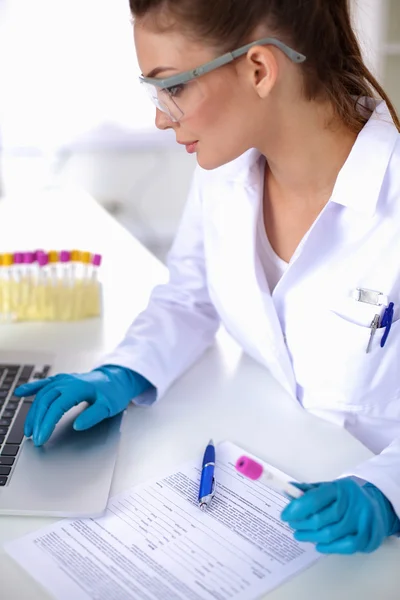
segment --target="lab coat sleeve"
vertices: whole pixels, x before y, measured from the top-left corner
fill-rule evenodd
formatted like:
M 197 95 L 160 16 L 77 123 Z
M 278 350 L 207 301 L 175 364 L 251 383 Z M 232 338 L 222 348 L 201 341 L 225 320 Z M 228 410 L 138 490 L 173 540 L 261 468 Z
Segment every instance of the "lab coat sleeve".
M 102 359 L 101 364 L 114 364 L 123 366 L 139 373 L 151 382 L 155 388 L 134 399 L 135 404 L 150 405 L 157 399 L 161 398 L 170 385 L 186 371 L 203 353 L 212 343 L 219 326 L 219 317 L 209 297 L 207 286 L 207 278 L 203 245 L 203 225 L 201 195 L 201 174 L 198 167 L 194 174 L 189 195 L 175 239 L 168 256 L 169 279 L 167 283 L 156 287 L 152 293 L 147 307 L 133 322 L 123 340 L 114 351 Z
M 400 518 L 400 437 L 398 437 L 379 454 L 361 464 L 353 470 L 345 474 L 347 476 L 354 476 L 374 484 L 390 501 L 398 517 Z

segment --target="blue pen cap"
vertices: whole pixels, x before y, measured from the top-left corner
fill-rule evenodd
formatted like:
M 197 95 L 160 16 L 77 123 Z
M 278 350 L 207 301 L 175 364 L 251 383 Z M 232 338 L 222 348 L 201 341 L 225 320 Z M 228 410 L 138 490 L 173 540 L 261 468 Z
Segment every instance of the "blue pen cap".
M 215 447 L 211 439 L 210 441 L 206 448 L 203 459 L 202 467 L 204 468 L 205 464 L 210 463 L 215 463 Z

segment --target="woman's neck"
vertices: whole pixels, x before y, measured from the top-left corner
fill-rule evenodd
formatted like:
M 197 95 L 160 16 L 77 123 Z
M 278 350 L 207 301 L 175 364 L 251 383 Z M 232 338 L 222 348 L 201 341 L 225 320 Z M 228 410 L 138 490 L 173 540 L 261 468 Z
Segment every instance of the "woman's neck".
M 267 143 L 260 142 L 257 147 L 267 160 L 269 184 L 273 186 L 281 199 L 288 202 L 303 202 L 311 207 L 316 204 L 326 203 L 330 197 L 339 172 L 347 159 L 358 136 L 342 124 L 333 121 L 329 108 L 325 105 L 304 101 L 294 104 L 289 112 L 282 107 L 278 112 L 278 116 L 273 125 L 269 124 L 269 134 Z

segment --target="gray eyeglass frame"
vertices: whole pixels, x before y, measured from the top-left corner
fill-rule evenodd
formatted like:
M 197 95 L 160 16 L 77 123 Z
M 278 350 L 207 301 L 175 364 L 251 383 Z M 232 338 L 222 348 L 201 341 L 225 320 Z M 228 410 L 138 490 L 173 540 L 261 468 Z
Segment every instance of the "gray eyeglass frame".
M 250 43 L 235 50 L 227 53 L 193 69 L 163 79 L 157 78 L 150 78 L 143 76 L 138 77 L 141 83 L 148 83 L 160 88 L 167 88 L 186 83 L 193 80 L 233 61 L 239 57 L 244 55 L 253 47 L 257 45 L 273 45 L 282 51 L 289 59 L 295 63 L 302 63 L 306 60 L 306 56 L 292 49 L 282 42 L 275 38 L 268 37 Z

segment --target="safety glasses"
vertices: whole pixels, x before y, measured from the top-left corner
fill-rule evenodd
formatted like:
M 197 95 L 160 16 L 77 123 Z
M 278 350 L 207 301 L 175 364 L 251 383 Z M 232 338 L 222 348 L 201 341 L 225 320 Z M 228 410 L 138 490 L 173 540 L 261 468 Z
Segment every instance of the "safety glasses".
M 278 48 L 294 63 L 301 63 L 305 61 L 306 57 L 275 38 L 268 37 L 250 43 L 236 50 L 227 53 L 193 69 L 163 79 L 140 76 L 139 79 L 157 108 L 168 115 L 173 122 L 177 122 L 188 116 L 197 109 L 203 98 L 201 87 L 198 83 L 198 78 L 223 66 L 246 54 L 251 48 L 257 45 L 272 45 Z

